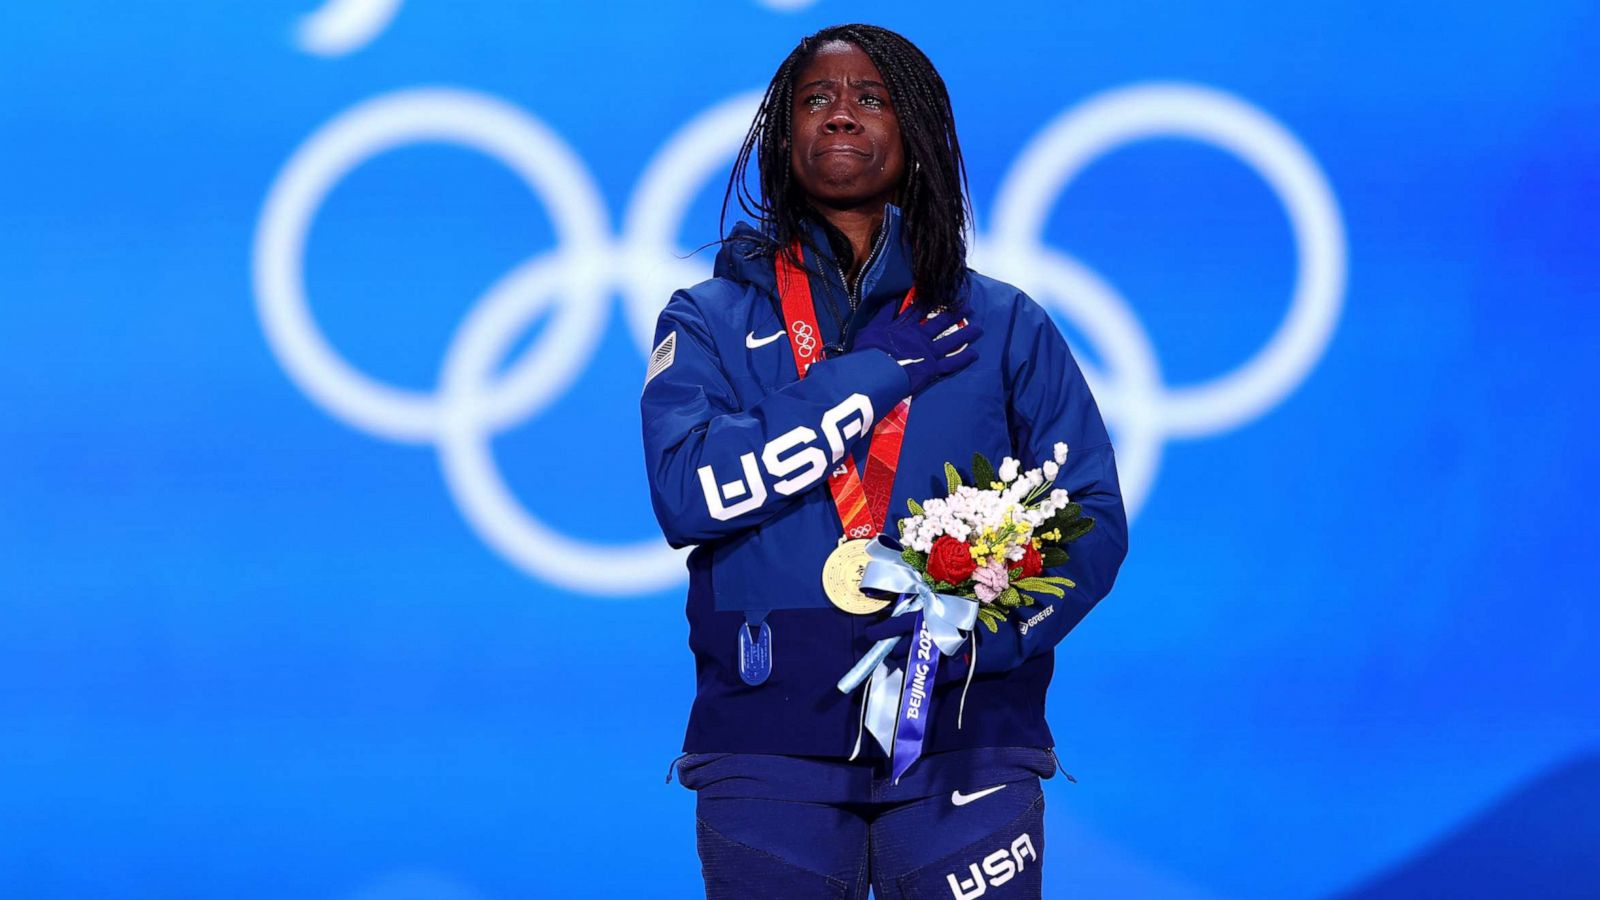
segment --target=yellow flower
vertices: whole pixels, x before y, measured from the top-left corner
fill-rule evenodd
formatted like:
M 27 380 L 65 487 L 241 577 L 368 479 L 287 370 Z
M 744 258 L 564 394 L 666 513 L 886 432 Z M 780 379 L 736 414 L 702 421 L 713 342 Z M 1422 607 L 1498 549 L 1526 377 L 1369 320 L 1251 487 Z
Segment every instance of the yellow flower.
M 991 490 L 999 491 L 1004 490 L 1005 486 L 1003 482 L 998 481 L 994 481 L 990 485 Z

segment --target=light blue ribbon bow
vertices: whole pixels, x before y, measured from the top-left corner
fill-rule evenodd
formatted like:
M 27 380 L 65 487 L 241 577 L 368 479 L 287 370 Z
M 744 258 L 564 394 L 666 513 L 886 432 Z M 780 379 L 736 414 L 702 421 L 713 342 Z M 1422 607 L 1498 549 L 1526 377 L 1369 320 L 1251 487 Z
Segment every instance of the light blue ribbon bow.
M 861 582 L 861 588 L 895 593 L 902 596 L 890 615 L 898 616 L 921 611 L 931 639 L 942 655 L 950 656 L 958 652 L 976 621 L 979 604 L 973 599 L 933 591 L 914 568 L 905 562 L 898 551 L 882 543 L 881 536 L 868 544 L 866 551 L 869 557 Z M 864 726 L 887 752 L 892 745 L 903 671 L 890 671 L 884 661 L 901 636 L 880 639 L 836 685 L 841 692 L 850 693 L 871 675 L 864 712 Z M 854 759 L 860 748 L 860 734 L 850 759 Z

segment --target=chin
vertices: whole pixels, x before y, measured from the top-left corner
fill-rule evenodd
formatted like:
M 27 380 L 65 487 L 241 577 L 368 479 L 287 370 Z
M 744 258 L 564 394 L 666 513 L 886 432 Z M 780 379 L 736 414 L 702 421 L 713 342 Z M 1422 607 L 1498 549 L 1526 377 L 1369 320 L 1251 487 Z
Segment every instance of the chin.
M 873 189 L 865 190 L 855 185 L 832 188 L 822 185 L 819 190 L 807 192 L 813 202 L 837 209 L 853 209 L 872 202 L 877 197 L 882 195 L 882 190 Z

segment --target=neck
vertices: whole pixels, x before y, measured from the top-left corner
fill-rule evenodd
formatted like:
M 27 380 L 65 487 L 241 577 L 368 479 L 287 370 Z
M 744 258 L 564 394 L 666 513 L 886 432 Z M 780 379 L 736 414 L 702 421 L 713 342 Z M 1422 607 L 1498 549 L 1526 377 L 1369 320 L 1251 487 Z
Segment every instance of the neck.
M 879 201 L 847 209 L 837 209 L 814 204 L 820 215 L 847 237 L 850 243 L 852 252 L 852 264 L 845 276 L 853 282 L 865 262 L 884 217 L 884 202 Z

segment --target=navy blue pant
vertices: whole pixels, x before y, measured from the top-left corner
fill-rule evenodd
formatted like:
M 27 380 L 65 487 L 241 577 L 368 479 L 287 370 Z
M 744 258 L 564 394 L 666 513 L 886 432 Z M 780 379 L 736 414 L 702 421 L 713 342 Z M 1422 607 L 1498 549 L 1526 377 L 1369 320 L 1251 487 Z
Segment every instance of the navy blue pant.
M 1053 775 L 1056 759 L 1048 748 L 987 748 L 930 755 L 917 763 L 898 785 L 890 784 L 884 760 L 861 761 L 751 754 L 689 754 L 678 767 L 682 784 L 697 791 L 696 838 L 708 900 L 771 898 L 865 900 L 869 885 L 878 900 L 908 898 L 1040 898 L 1044 854 L 1042 777 Z

